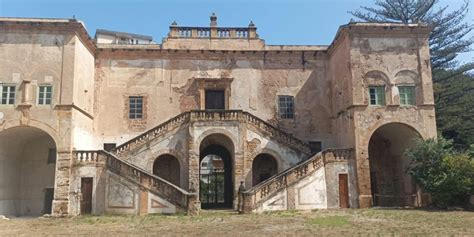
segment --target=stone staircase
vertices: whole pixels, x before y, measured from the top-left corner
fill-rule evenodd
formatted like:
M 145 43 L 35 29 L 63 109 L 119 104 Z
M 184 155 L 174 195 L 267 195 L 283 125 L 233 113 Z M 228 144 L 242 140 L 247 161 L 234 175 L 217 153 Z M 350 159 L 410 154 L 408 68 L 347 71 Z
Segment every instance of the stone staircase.
M 85 166 L 100 168 L 97 177 L 109 193 L 111 188 L 109 183 L 111 178 L 115 179 L 125 189 L 130 188 L 133 193 L 133 204 L 136 196 L 138 196 L 138 203 L 133 212 L 140 214 L 149 213 L 151 202 L 149 196 L 157 198 L 159 203 L 178 212 L 184 212 L 190 215 L 195 215 L 199 213 L 199 202 L 197 193 L 185 190 L 139 167 L 128 160 L 129 157 L 134 156 L 133 152 L 138 150 L 160 137 L 165 137 L 177 129 L 184 128 L 194 122 L 211 121 L 235 121 L 246 124 L 250 128 L 258 132 L 305 154 L 310 158 L 305 160 L 294 166 L 245 191 L 239 193 L 239 211 L 245 213 L 265 210 L 265 203 L 282 192 L 286 191 L 331 162 L 348 161 L 351 156 L 351 149 L 329 149 L 312 156 L 310 154 L 310 149 L 307 143 L 298 139 L 250 113 L 239 110 L 213 111 L 204 111 L 196 110 L 182 113 L 128 141 L 109 152 L 101 150 L 97 151 L 74 151 L 74 166 L 78 167 Z M 110 197 L 104 197 L 102 206 L 110 206 L 107 202 Z M 290 205 L 286 204 L 285 209 L 296 209 Z
M 112 150 L 117 156 L 122 157 L 161 136 L 180 127 L 188 125 L 193 122 L 204 121 L 237 121 L 245 123 L 256 129 L 261 133 L 304 153 L 309 155 L 311 150 L 307 143 L 278 128 L 250 113 L 240 110 L 222 110 L 220 111 L 195 110 L 184 112 L 172 118 L 149 130 L 126 142 Z
M 352 157 L 352 149 L 328 149 L 314 155 L 308 159 L 294 166 L 271 177 L 265 181 L 258 184 L 247 190 L 239 190 L 239 201 L 238 208 L 240 213 L 248 213 L 275 210 L 276 207 L 270 207 L 272 203 L 271 199 L 278 195 L 283 193 L 287 200 L 281 200 L 283 204 L 276 208 L 278 210 L 282 210 L 301 209 L 296 207 L 295 203 L 288 203 L 289 200 L 298 201 L 293 197 L 289 197 L 290 193 L 296 190 L 288 190 L 317 172 L 324 169 L 328 164 L 336 162 L 348 162 Z M 270 202 L 269 205 L 265 206 L 265 202 Z
M 75 158 L 74 162 L 76 166 L 79 165 L 92 165 L 105 167 L 107 172 L 111 172 L 133 184 L 137 185 L 141 189 L 143 189 L 168 201 L 176 207 L 177 212 L 184 212 L 190 215 L 194 215 L 198 213 L 198 207 L 196 207 L 197 195 L 196 193 L 189 192 L 177 186 L 130 163 L 118 157 L 114 154 L 103 150 L 97 151 L 74 151 Z

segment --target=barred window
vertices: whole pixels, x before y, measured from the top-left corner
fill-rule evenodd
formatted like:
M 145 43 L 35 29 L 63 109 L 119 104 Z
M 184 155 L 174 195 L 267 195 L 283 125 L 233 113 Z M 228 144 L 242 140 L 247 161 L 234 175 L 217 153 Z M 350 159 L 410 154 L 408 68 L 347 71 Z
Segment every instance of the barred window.
M 383 86 L 370 86 L 369 89 L 370 105 L 385 105 L 385 87 Z
M 53 86 L 49 85 L 38 86 L 38 104 L 41 105 L 47 105 L 51 104 L 52 94 L 52 87 Z
M 1 87 L 0 100 L 0 104 L 11 104 L 11 105 L 15 103 L 15 98 L 16 86 L 12 85 L 5 85 Z
M 286 119 L 290 119 L 294 118 L 294 98 L 293 96 L 281 95 L 283 96 L 278 96 L 279 114 L 280 118 Z
M 139 119 L 143 118 L 143 97 L 141 96 L 130 96 L 129 99 L 129 118 L 132 119 Z
M 400 101 L 400 105 L 414 105 L 415 103 L 415 90 L 414 86 L 400 86 L 398 87 L 399 91 Z

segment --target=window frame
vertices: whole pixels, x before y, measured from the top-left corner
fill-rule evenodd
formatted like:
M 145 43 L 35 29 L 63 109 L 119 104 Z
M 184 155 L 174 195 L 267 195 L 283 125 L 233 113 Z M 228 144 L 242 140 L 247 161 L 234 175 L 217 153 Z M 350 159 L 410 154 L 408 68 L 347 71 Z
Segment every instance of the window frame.
M 16 103 L 17 90 L 17 86 L 16 84 L 12 84 L 7 83 L 3 84 L 0 84 L 0 105 L 7 105 L 5 106 L 11 105 L 15 105 Z M 4 88 L 9 88 L 7 94 L 6 103 L 3 103 L 3 97 L 4 91 L 3 93 Z M 13 87 L 13 97 L 11 97 L 12 90 L 11 92 L 10 88 Z M 13 103 L 10 103 L 10 100 L 13 100 Z
M 281 119 L 295 119 L 295 97 L 291 95 L 278 95 L 277 98 L 278 113 L 278 117 Z M 283 98 L 285 98 L 285 107 L 282 107 L 281 100 Z M 290 97 L 291 99 L 291 107 L 289 107 L 288 100 Z M 289 109 L 291 109 L 290 113 L 289 114 Z
M 415 106 L 416 104 L 416 87 L 413 85 L 397 85 L 399 97 L 399 102 L 400 106 Z M 407 94 L 405 90 L 403 94 L 403 99 L 405 102 L 406 103 L 402 103 L 402 90 L 400 89 L 410 89 L 412 97 L 410 99 L 408 96 L 408 92 Z M 411 100 L 411 103 L 408 103 L 409 100 Z
M 368 88 L 368 104 L 371 106 L 385 106 L 386 104 L 386 100 L 385 85 L 370 85 Z M 375 99 L 375 104 L 372 103 L 372 100 L 371 89 L 375 89 L 375 93 L 374 94 L 375 96 L 374 101 Z M 381 92 L 381 96 L 379 99 L 379 91 L 376 90 L 379 88 L 382 93 Z
M 53 96 L 54 90 L 53 85 L 49 84 L 39 84 L 37 88 L 37 97 L 36 101 L 37 105 L 44 106 L 49 106 L 53 104 Z M 42 93 L 41 88 L 49 88 L 47 87 L 51 88 L 50 95 L 50 103 L 45 103 L 47 98 L 46 97 L 46 96 L 43 98 L 40 98 L 40 94 L 43 93 L 45 96 L 47 93 L 48 92 L 43 92 Z M 40 103 L 40 100 L 42 99 L 42 103 Z
M 144 109 L 143 103 L 144 101 L 144 97 L 142 96 L 129 96 L 128 99 L 128 119 L 136 120 L 139 119 L 144 119 L 144 113 L 143 109 Z M 141 104 L 140 108 L 137 107 L 138 104 L 136 100 L 137 100 L 140 99 L 141 101 L 140 106 Z M 136 99 L 135 100 L 132 104 L 132 99 Z M 138 109 L 142 112 L 138 113 Z M 132 106 L 133 104 L 133 108 Z

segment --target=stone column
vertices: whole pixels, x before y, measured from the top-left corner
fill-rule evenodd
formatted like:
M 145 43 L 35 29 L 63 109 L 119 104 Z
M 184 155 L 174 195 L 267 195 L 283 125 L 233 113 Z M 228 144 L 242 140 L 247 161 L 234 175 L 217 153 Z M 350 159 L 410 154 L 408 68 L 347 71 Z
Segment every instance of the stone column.
M 55 184 L 54 197 L 52 210 L 52 214 L 58 216 L 63 216 L 68 215 L 76 212 L 73 210 L 69 210 L 70 184 L 71 171 L 70 166 L 71 168 L 72 153 L 69 151 L 62 151 L 58 149 L 57 159 L 56 161 Z

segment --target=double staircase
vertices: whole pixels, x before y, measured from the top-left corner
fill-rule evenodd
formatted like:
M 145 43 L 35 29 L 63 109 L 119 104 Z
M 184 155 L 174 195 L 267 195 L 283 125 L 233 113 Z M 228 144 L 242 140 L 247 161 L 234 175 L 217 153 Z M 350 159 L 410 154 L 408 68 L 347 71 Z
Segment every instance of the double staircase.
M 127 157 L 133 155 L 133 151 L 137 150 L 157 138 L 162 137 L 175 130 L 189 125 L 194 122 L 207 121 L 236 121 L 245 123 L 255 129 L 260 133 L 303 153 L 308 155 L 308 159 L 276 175 L 246 191 L 239 192 L 239 211 L 247 213 L 262 207 L 263 202 L 285 188 L 290 187 L 300 180 L 310 175 L 322 167 L 328 162 L 340 160 L 346 160 L 350 158 L 350 150 L 344 149 L 340 150 L 332 149 L 310 156 L 311 150 L 307 143 L 298 139 L 265 121 L 249 113 L 240 110 L 208 111 L 195 110 L 182 113 L 149 130 L 126 142 L 109 152 L 105 151 L 75 151 L 75 163 L 79 165 L 87 164 L 105 168 L 109 172 L 114 174 L 167 201 L 173 204 L 178 212 L 185 212 L 192 216 L 199 213 L 199 202 L 197 193 L 185 190 L 127 161 Z

